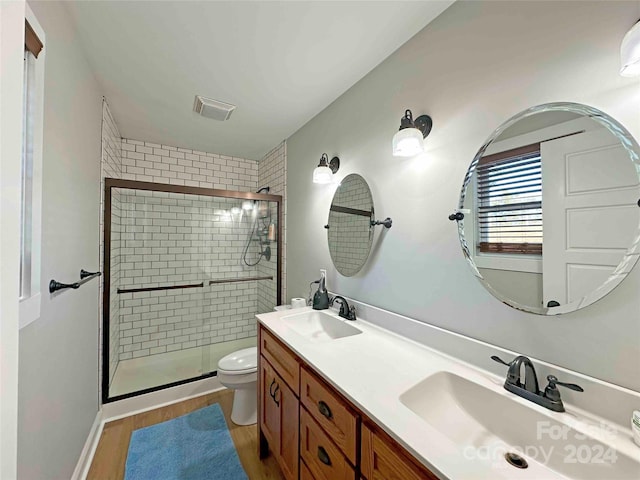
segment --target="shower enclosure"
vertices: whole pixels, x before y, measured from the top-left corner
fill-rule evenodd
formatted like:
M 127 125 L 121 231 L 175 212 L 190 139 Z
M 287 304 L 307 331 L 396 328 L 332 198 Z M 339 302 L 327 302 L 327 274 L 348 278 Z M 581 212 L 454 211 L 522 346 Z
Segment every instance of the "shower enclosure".
M 268 194 L 268 187 L 263 187 L 256 193 L 221 190 L 114 179 L 105 179 L 102 391 L 104 403 L 215 375 L 218 359 L 236 350 L 256 345 L 256 314 L 270 311 L 281 302 L 282 196 Z

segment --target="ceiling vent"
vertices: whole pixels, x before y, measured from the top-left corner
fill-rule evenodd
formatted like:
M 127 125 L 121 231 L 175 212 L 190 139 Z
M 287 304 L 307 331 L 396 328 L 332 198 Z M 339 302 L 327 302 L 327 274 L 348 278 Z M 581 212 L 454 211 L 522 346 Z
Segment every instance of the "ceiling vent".
M 229 119 L 236 106 L 234 105 L 208 98 L 197 95 L 195 96 L 194 111 L 199 114 L 205 117 L 221 121 L 224 121 Z

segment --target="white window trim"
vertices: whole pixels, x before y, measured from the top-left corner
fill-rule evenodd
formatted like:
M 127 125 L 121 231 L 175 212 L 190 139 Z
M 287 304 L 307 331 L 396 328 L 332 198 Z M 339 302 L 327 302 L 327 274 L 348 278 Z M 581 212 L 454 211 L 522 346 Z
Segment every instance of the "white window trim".
M 44 77 L 46 49 L 45 33 L 30 7 L 26 4 L 25 17 L 41 41 L 45 44 L 45 48 L 41 51 L 36 61 L 35 76 L 35 89 L 36 101 L 34 107 L 33 138 L 32 209 L 32 226 L 31 233 L 32 237 L 31 256 L 31 291 L 29 297 L 21 299 L 19 307 L 19 328 L 21 329 L 40 318 L 41 310 L 41 252 L 42 230 L 42 175 L 43 141 L 44 89 Z
M 486 253 L 476 254 L 475 261 L 477 268 L 515 271 L 533 273 L 542 273 L 542 260 L 533 256 L 520 255 L 516 258 L 506 255 Z

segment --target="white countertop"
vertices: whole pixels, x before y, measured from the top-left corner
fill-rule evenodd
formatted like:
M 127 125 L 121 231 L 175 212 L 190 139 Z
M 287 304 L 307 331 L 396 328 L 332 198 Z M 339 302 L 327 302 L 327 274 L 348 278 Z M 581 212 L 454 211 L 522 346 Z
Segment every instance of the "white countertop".
M 523 402 L 551 419 L 566 422 L 566 414 L 553 412 L 511 394 L 503 388 L 504 379 L 489 373 L 362 320 L 348 323 L 361 330 L 362 334 L 332 340 L 328 342 L 315 342 L 299 334 L 281 321 L 282 317 L 311 310 L 311 306 L 300 309 L 295 309 L 257 315 L 258 321 L 313 368 L 321 376 L 409 451 L 430 470 L 441 478 L 454 479 L 519 479 L 564 478 L 558 475 L 532 468 L 519 470 L 504 463 L 504 468 L 489 460 L 468 460 L 461 448 L 400 402 L 400 395 L 433 374 L 444 371 L 453 373 L 486 387 L 517 402 Z M 334 310 L 324 310 L 329 313 L 335 314 Z

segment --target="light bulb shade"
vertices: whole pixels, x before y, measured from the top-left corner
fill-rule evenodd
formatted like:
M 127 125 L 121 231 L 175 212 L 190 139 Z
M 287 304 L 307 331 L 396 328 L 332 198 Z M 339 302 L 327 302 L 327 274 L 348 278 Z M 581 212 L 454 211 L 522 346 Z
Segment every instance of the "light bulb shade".
M 403 128 L 394 135 L 392 142 L 393 152 L 393 156 L 404 157 L 414 156 L 424 151 L 424 140 L 423 133 L 416 128 Z
M 324 184 L 332 183 L 331 182 L 333 178 L 333 173 L 330 167 L 326 165 L 322 166 L 322 165 L 315 168 L 313 172 L 313 183 Z
M 640 76 L 640 20 L 627 33 L 623 39 L 620 52 L 621 54 L 621 66 L 620 75 L 627 77 Z

